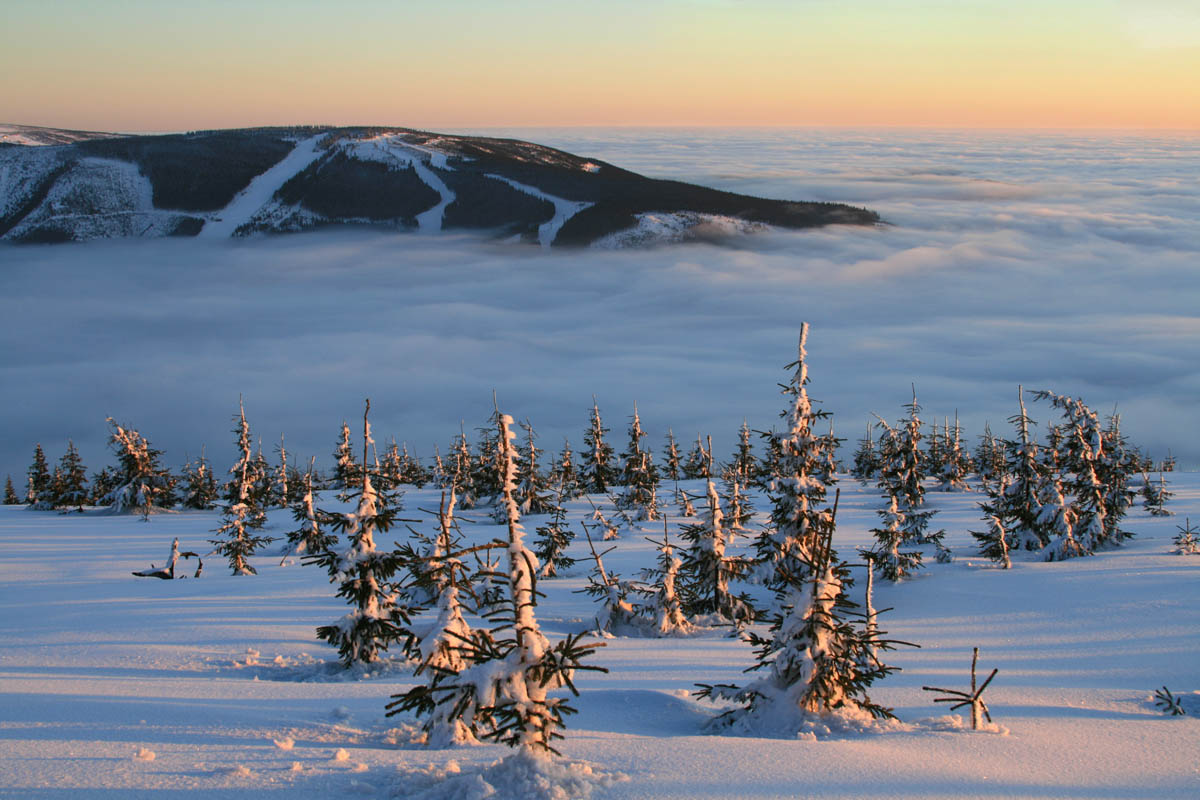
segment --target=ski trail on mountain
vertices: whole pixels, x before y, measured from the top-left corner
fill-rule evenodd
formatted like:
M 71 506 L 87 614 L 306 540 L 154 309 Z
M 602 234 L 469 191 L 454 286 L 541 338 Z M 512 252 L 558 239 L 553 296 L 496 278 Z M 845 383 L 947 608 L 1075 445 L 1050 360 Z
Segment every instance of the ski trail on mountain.
M 435 166 L 448 169 L 445 155 L 435 151 L 403 143 L 397 143 L 389 139 L 384 139 L 385 144 L 375 143 L 380 150 L 395 159 L 413 168 L 418 176 L 425 184 L 438 193 L 441 199 L 439 203 L 416 216 L 419 233 L 434 233 L 441 232 L 445 208 L 456 199 L 456 195 L 424 162 L 420 155 L 426 155 Z M 397 153 L 397 147 L 403 149 Z
M 317 159 L 322 152 L 317 147 L 327 134 L 321 134 L 302 141 L 282 160 L 255 178 L 215 217 L 207 221 L 197 238 L 228 238 L 242 225 L 248 223 L 256 213 L 265 205 L 285 182 Z
M 571 201 L 547 193 L 530 185 L 524 184 L 494 173 L 487 173 L 486 177 L 501 181 L 517 190 L 552 203 L 555 209 L 555 214 L 552 219 L 540 225 L 538 229 L 539 243 L 544 247 L 549 247 L 562 227 L 572 216 L 595 204 L 587 201 Z

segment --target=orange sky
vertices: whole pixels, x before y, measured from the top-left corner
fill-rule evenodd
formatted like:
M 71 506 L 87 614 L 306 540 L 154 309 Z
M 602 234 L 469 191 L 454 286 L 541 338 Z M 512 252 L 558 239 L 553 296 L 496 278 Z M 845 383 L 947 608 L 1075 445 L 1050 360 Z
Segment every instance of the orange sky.
M 436 128 L 532 125 L 822 125 L 1161 128 L 1200 129 L 1200 3 L 1190 0 L 1029 2 L 1025 0 L 790 0 L 611 0 L 607 3 L 459 0 L 434 9 L 417 4 L 365 0 L 338 12 L 319 2 L 65 2 L 9 4 L 0 36 L 0 121 L 103 130 L 144 131 L 302 123 L 380 123 Z

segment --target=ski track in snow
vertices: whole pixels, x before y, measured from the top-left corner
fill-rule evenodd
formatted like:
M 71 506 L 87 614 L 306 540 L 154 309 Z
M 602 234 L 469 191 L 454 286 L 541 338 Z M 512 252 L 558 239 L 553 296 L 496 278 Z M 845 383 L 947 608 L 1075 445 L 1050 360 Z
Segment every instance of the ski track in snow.
M 555 216 L 549 221 L 541 225 L 538 230 L 539 242 L 543 247 L 549 247 L 553 242 L 562 226 L 574 215 L 593 205 L 593 203 L 585 201 L 570 201 L 547 193 L 535 187 L 521 183 L 497 174 L 487 173 L 486 177 L 501 181 L 520 191 L 552 203 L 555 209 Z
M 413 168 L 423 182 L 440 195 L 441 199 L 439 203 L 430 209 L 417 215 L 418 230 L 422 233 L 436 233 L 442 230 L 444 209 L 455 200 L 456 195 L 425 163 L 417 154 L 428 156 L 434 168 L 449 169 L 446 154 L 436 151 L 402 142 L 398 142 L 387 136 L 372 142 L 382 153 Z
M 242 225 L 250 221 L 256 213 L 268 203 L 275 193 L 285 182 L 317 159 L 320 154 L 317 146 L 325 137 L 324 133 L 302 141 L 282 160 L 252 180 L 217 216 L 207 221 L 199 234 L 200 238 L 228 238 Z

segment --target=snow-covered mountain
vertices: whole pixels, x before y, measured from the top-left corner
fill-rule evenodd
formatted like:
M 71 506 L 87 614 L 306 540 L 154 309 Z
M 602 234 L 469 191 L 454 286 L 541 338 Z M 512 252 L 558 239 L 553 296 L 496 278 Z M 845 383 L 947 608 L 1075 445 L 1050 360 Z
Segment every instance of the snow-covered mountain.
M 774 200 L 740 195 L 679 182 L 647 178 L 601 161 L 518 140 L 445 135 L 400 128 L 262 128 L 151 136 L 122 136 L 0 125 L 5 141 L 33 146 L 0 146 L 0 240 L 46 243 L 122 237 L 198 236 L 220 237 L 289 232 L 336 225 L 384 226 L 430 234 L 447 229 L 479 230 L 544 245 L 592 245 L 618 247 L 742 232 L 769 225 L 798 229 L 836 223 L 867 225 L 880 221 L 874 212 L 841 204 Z

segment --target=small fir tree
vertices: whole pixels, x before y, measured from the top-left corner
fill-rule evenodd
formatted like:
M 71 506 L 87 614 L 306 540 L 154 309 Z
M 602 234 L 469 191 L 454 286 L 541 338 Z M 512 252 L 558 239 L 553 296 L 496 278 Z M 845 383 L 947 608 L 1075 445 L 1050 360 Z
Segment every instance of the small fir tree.
M 52 478 L 44 452 L 40 443 L 36 443 L 33 460 L 27 472 L 27 481 L 26 504 L 35 509 L 48 509 L 52 507 L 52 501 L 51 490 Z
M 99 501 L 115 513 L 138 512 L 145 521 L 155 509 L 171 508 L 176 502 L 174 491 L 176 480 L 159 462 L 161 452 L 151 447 L 148 441 L 136 430 L 120 426 L 110 417 L 108 421 L 111 427 L 110 444 L 117 453 L 118 465 L 112 481 L 113 488 Z
M 556 459 L 550 474 L 551 483 L 560 487 L 563 500 L 576 497 L 580 493 L 579 478 L 574 461 L 574 457 L 569 440 L 564 437 L 564 444 L 562 450 Z
M 563 685 L 575 692 L 572 676 L 577 669 L 605 670 L 580 664 L 581 659 L 593 653 L 599 644 L 581 645 L 581 637 L 569 636 L 552 647 L 540 631 L 535 616 L 537 560 L 524 545 L 519 510 L 514 497 L 516 470 L 511 417 L 497 413 L 498 447 L 500 455 L 502 504 L 507 516 L 508 604 L 504 611 L 491 616 L 495 627 L 472 637 L 461 651 L 469 665 L 458 671 L 440 670 L 427 686 L 419 686 L 400 696 L 389 707 L 395 712 L 411 710 L 427 714 L 448 702 L 452 718 L 460 720 L 473 737 L 500 742 L 533 754 L 557 753 L 552 742 L 562 737 L 563 716 L 574 711 L 563 699 L 548 696 L 549 690 Z
M 758 478 L 762 470 L 760 461 L 754 453 L 751 438 L 751 432 L 747 423 L 744 419 L 739 431 L 737 447 L 729 466 L 735 470 L 740 477 L 743 488 Z
M 860 439 L 853 457 L 853 466 L 850 474 L 864 485 L 876 477 L 879 469 L 879 457 L 876 450 L 872 430 L 872 424 L 868 420 L 864 437 Z
M 69 440 L 67 450 L 61 458 L 57 468 L 58 478 L 53 504 L 55 508 L 66 509 L 73 507 L 79 512 L 83 512 L 83 505 L 88 502 L 89 495 L 85 468 L 73 441 Z
M 188 460 L 183 469 L 183 479 L 184 483 L 181 503 L 184 507 L 196 510 L 207 510 L 213 508 L 218 496 L 218 489 L 215 477 L 202 448 L 201 456 L 195 461 Z
M 986 486 L 992 482 L 1000 479 L 1005 471 L 1005 446 L 993 433 L 990 428 L 990 423 L 985 422 L 984 432 L 975 451 L 974 463 L 981 482 Z
M 688 454 L 682 467 L 682 474 L 685 479 L 707 478 L 710 474 L 710 453 L 706 450 L 702 436 L 698 434 L 695 444 Z
M 653 465 L 651 453 L 641 448 L 641 441 L 646 435 L 641 427 L 639 416 L 635 405 L 629 429 L 629 444 L 622 456 L 623 463 L 622 478 L 625 490 L 619 497 L 619 506 L 637 520 L 656 520 L 658 512 L 658 503 L 656 493 L 658 482 L 657 471 Z
M 770 462 L 772 471 L 769 477 L 768 494 L 772 507 L 770 522 L 755 542 L 756 560 L 760 564 L 761 576 L 772 588 L 785 580 L 784 574 L 802 578 L 811 559 L 811 550 L 817 534 L 829 521 L 819 506 L 825 499 L 827 488 L 819 477 L 824 459 L 825 439 L 814 432 L 816 422 L 829 416 L 827 412 L 814 409 L 807 393 L 808 374 L 806 345 L 809 325 L 803 322 L 800 333 L 797 359 L 785 368 L 795 370 L 788 384 L 780 386 L 789 403 L 780 416 L 787 422 L 785 431 L 768 433 L 769 450 L 776 453 Z
M 954 427 L 950 429 L 948 421 L 944 428 L 941 464 L 940 469 L 935 473 L 939 479 L 938 491 L 949 492 L 969 491 L 966 480 L 971 468 L 970 459 L 962 445 L 961 430 L 956 411 Z
M 552 505 L 551 520 L 535 529 L 538 536 L 534 543 L 534 553 L 542 566 L 540 577 L 546 578 L 559 576 L 561 570 L 570 569 L 576 561 L 565 554 L 565 550 L 571 543 L 574 537 L 566 521 L 566 512 L 562 504 L 564 499 L 561 483 L 556 498 Z
M 1151 516 L 1168 516 L 1172 514 L 1165 506 L 1167 502 L 1174 494 L 1166 489 L 1166 483 L 1162 472 L 1159 473 L 1157 481 L 1152 481 L 1148 472 L 1144 472 L 1142 489 L 1143 507 Z
M 375 488 L 369 466 L 370 446 L 373 442 L 369 420 L 370 403 L 368 399 L 364 410 L 362 462 L 353 469 L 360 481 L 350 498 L 357 500 L 355 512 L 331 516 L 331 527 L 346 538 L 349 547 L 339 552 L 329 549 L 305 560 L 325 568 L 332 582 L 338 583 L 337 595 L 345 599 L 354 609 L 335 624 L 322 626 L 317 629 L 318 638 L 337 648 L 343 665 L 378 663 L 391 645 L 399 643 L 408 653 L 416 640 L 410 626 L 413 610 L 399 602 L 404 593 L 395 576 L 406 566 L 399 552 L 377 550 L 375 536 L 389 531 L 400 508 L 397 495 L 388 487 Z
M 12 482 L 11 476 L 6 476 L 6 480 L 4 498 L 4 505 L 16 505 L 21 503 L 20 499 L 16 492 Z
M 656 545 L 658 553 L 656 565 L 643 571 L 641 585 L 635 590 L 645 599 L 638 609 L 638 614 L 647 620 L 654 635 L 661 637 L 688 635 L 696 628 L 687 618 L 683 608 L 690 602 L 687 596 L 681 588 L 682 582 L 683 561 L 675 552 L 675 547 L 671 544 L 665 518 L 662 542 L 647 538 L 651 543 Z
M 1197 554 L 1200 550 L 1200 532 L 1190 524 L 1190 518 L 1185 518 L 1185 526 L 1176 526 L 1178 531 L 1177 535 L 1172 539 L 1175 546 L 1174 552 L 1178 554 Z
M 583 491 L 590 494 L 607 493 L 610 487 L 617 479 L 617 471 L 613 463 L 614 457 L 613 449 L 603 438 L 610 430 L 603 426 L 597 403 L 593 397 L 593 406 L 590 426 L 584 435 L 585 448 L 582 454 L 582 462 L 580 472 L 580 483 Z
M 882 631 L 870 630 L 856 603 L 850 600 L 847 591 L 852 584 L 848 565 L 838 561 L 831 544 L 834 527 L 835 510 L 820 518 L 822 527 L 813 537 L 807 555 L 809 562 L 802 576 L 784 570 L 777 583 L 775 604 L 767 636 L 750 632 L 746 638 L 756 647 L 756 664 L 751 668 L 766 674 L 745 686 L 700 684 L 699 697 L 731 701 L 740 706 L 715 717 L 709 725 L 713 731 L 732 730 L 742 733 L 795 736 L 809 721 L 824 721 L 833 718 L 893 718 L 892 710 L 872 701 L 866 692 L 873 683 L 898 669 L 881 663 L 874 653 L 891 648 L 897 643 L 882 638 Z
M 716 489 L 710 477 L 706 484 L 707 509 L 700 522 L 683 527 L 680 535 L 689 545 L 683 556 L 683 568 L 689 601 L 685 611 L 689 616 L 709 616 L 722 623 L 744 624 L 753 620 L 756 613 L 747 595 L 734 595 L 730 589 L 731 582 L 745 574 L 753 564 L 748 559 L 727 555 L 728 534 Z
M 331 520 L 329 515 L 317 510 L 314 501 L 314 476 L 315 458 L 311 458 L 308 469 L 300 480 L 292 482 L 302 493 L 291 508 L 293 517 L 298 527 L 286 534 L 287 544 L 281 564 L 288 558 L 320 554 L 330 550 L 336 543 L 337 537 L 326 529 Z
M 455 438 L 450 448 L 449 467 L 448 471 L 453 489 L 458 501 L 458 506 L 463 509 L 470 509 L 475 507 L 477 495 L 474 479 L 474 466 L 469 444 L 464 430 L 460 426 L 460 432 Z
M 332 487 L 339 490 L 339 499 L 345 499 L 349 490 L 358 484 L 359 478 L 350 441 L 351 434 L 347 423 L 344 419 L 341 428 L 337 445 L 333 454 L 335 460 L 334 471 L 332 478 Z
M 233 575 L 252 575 L 257 573 L 247 560 L 262 547 L 272 541 L 271 537 L 257 535 L 267 520 L 259 494 L 255 491 L 256 467 L 250 448 L 250 430 L 244 411 L 244 406 L 239 398 L 239 414 L 234 417 L 235 429 L 240 457 L 231 469 L 233 475 L 230 492 L 235 496 L 226 506 L 222 514 L 222 524 L 215 530 L 216 538 L 210 540 L 215 552 L 228 558 Z
M 536 445 L 536 434 L 530 422 L 526 420 L 520 425 L 525 434 L 524 447 L 519 451 L 517 496 L 520 510 L 525 515 L 538 515 L 554 513 L 555 504 L 550 497 L 551 489 L 546 476 L 539 467 L 539 459 L 543 452 Z
M 666 444 L 663 451 L 663 462 L 664 474 L 666 478 L 674 482 L 679 482 L 681 475 L 681 461 L 677 443 L 673 434 L 673 430 L 669 428 L 666 437 Z

